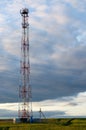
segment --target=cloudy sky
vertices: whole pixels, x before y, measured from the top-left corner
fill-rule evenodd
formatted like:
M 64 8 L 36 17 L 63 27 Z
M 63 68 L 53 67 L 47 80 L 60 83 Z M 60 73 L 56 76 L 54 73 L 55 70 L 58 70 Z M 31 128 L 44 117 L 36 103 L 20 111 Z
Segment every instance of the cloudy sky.
M 30 73 L 30 80 L 32 88 L 33 106 L 33 111 L 38 111 L 40 107 L 43 109 L 48 117 L 69 116 L 86 116 L 86 110 L 85 112 L 86 106 L 86 5 L 86 0 L 28 0 L 0 0 L 0 117 L 7 117 L 9 112 L 11 116 L 15 116 L 17 109 L 19 80 L 20 74 L 20 68 L 21 34 L 21 23 L 22 21 L 20 13 L 20 9 L 25 8 L 25 7 L 29 9 L 29 22 L 30 26 L 29 30 L 30 32 L 29 36 L 30 42 L 30 64 L 31 68 Z

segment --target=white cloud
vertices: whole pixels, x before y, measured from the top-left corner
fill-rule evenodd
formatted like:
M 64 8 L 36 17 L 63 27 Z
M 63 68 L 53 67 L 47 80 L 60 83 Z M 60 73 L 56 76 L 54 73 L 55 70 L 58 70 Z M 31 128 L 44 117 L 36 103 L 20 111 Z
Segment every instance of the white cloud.
M 75 0 L 69 1 L 71 0 L 64 0 L 69 3 L 73 6 L 73 7 L 82 12 L 86 10 L 85 3 L 86 5 L 86 0 L 81 1 L 79 0 Z
M 42 108 L 43 111 L 63 111 L 65 112 L 65 116 L 86 116 L 85 110 L 86 108 L 86 92 L 80 92 L 82 93 L 78 93 L 77 96 L 65 97 L 53 100 L 48 100 L 34 104 L 36 103 L 33 103 L 33 109 L 38 111 L 40 107 L 41 108 Z
M 76 116 L 74 117 L 79 116 L 86 116 L 86 92 L 81 92 L 79 93 L 75 96 L 64 97 L 56 99 L 50 100 L 46 100 L 39 102 L 35 102 L 31 103 L 33 104 L 33 112 L 38 112 L 40 109 L 41 108 L 44 113 L 45 111 L 47 115 L 48 112 L 54 113 L 52 112 L 58 112 L 56 113 L 61 112 L 62 112 L 66 113 L 60 116 Z M 0 104 L 0 108 L 1 110 L 5 109 L 3 110 L 16 111 L 17 113 L 18 109 L 18 103 L 7 103 L 3 104 Z M 58 117 L 58 113 L 57 115 L 53 115 L 53 116 Z
M 34 0 L 36 1 L 30 0 L 24 0 L 26 1 L 21 0 L 17 0 L 8 2 L 8 0 L 5 4 L 5 9 L 1 7 L 0 22 L 0 30 L 1 34 L 0 45 L 4 51 L 4 55 L 9 54 L 10 56 L 17 57 L 20 55 L 21 35 L 21 28 L 21 23 L 22 21 L 21 16 L 19 12 L 21 8 L 23 8 L 26 4 L 26 7 L 30 9 L 30 20 L 30 47 L 31 45 L 30 52 L 30 61 L 32 66 L 34 66 L 32 69 L 32 77 L 38 77 L 42 82 L 43 80 L 42 84 L 38 82 L 37 86 L 38 85 L 40 84 L 40 86 L 46 82 L 47 90 L 52 92 L 53 86 L 52 88 L 51 80 L 57 84 L 52 85 L 56 87 L 55 90 L 57 89 L 57 86 L 60 93 L 64 94 L 64 92 L 65 86 L 68 86 L 66 91 L 70 90 L 71 91 L 71 83 L 69 84 L 63 85 L 61 88 L 58 84 L 58 82 L 64 83 L 64 79 L 62 79 L 63 74 L 64 76 L 69 76 L 66 78 L 64 77 L 67 84 L 69 81 L 68 77 L 71 77 L 70 82 L 72 78 L 76 82 L 78 82 L 78 85 L 74 83 L 73 89 L 75 85 L 80 92 L 81 88 L 83 92 L 84 88 L 86 74 L 83 74 L 83 69 L 85 73 L 85 62 L 86 64 L 84 49 L 85 51 L 85 44 L 84 44 L 83 48 L 80 44 L 81 42 L 85 43 L 85 39 L 86 34 L 85 27 L 85 20 L 83 20 L 84 15 L 83 11 L 85 11 L 84 4 L 86 6 L 85 1 L 75 0 L 69 1 L 71 0 L 54 0 L 47 2 L 47 0 L 39 1 L 41 0 Z M 16 65 L 8 63 L 10 64 L 7 66 L 0 66 L 1 71 L 5 70 L 5 67 L 11 68 Z M 52 108 L 50 105 L 50 110 L 52 110 L 52 112 L 54 107 L 55 111 L 58 107 L 57 105 Z M 37 90 L 35 86 L 35 81 L 33 87 L 33 88 L 36 93 L 37 91 Z M 59 76 L 60 76 L 61 81 L 56 82 Z M 80 51 L 83 56 L 78 58 Z M 37 69 L 35 66 L 39 65 L 41 69 Z M 4 1 L 0 1 L 2 7 Z M 69 8 L 68 3 L 73 6 Z M 53 98 L 54 94 L 53 93 L 52 97 L 48 95 L 49 97 Z M 80 11 L 82 11 L 83 15 L 82 16 Z M 77 31 L 82 30 L 82 33 Z M 80 75 L 79 76 L 79 71 L 81 71 Z M 72 92 L 71 92 L 71 96 L 74 93 Z M 80 43 L 77 39 L 77 37 L 80 41 Z M 74 92 L 77 93 L 77 90 Z M 45 79 L 47 79 L 47 83 L 46 81 Z M 0 62 L 4 63 L 3 61 Z M 75 8 L 75 10 L 72 9 Z M 54 74 L 55 77 L 53 77 Z M 38 91 L 40 93 L 40 90 Z M 53 100 L 50 101 L 53 102 Z M 53 73 L 48 73 L 51 72 Z M 75 78 L 76 75 L 76 80 Z M 67 91 L 66 94 L 67 96 Z
M 2 14 L 0 14 L 0 24 L 2 24 L 3 25 L 5 21 L 5 16 Z

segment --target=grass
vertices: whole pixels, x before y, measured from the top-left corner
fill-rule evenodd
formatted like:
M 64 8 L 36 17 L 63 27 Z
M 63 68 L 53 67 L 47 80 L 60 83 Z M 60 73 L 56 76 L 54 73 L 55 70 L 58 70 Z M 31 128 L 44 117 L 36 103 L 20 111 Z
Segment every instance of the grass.
M 0 121 L 0 130 L 86 130 L 86 119 L 47 119 L 47 120 L 40 123 L 31 123 L 33 124 L 25 123 L 19 123 L 13 124 L 12 121 Z

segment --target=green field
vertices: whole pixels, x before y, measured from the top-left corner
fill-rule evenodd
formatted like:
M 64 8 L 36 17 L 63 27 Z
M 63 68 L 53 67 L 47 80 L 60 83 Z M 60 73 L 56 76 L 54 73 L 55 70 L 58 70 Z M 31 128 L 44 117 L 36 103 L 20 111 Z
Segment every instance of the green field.
M 11 121 L 5 121 L 7 120 L 3 121 L 0 121 L 0 130 L 86 130 L 86 119 L 46 119 L 48 120 L 43 120 L 43 122 L 39 123 L 31 123 L 33 124 L 25 123 L 19 123 L 13 124 L 13 122 Z

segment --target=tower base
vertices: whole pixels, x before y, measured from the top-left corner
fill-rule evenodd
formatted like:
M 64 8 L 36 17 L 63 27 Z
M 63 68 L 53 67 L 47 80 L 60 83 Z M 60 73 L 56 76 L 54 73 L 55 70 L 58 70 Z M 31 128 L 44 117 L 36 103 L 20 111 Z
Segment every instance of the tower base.
M 25 123 L 29 122 L 29 119 L 27 118 L 20 118 L 20 122 Z

